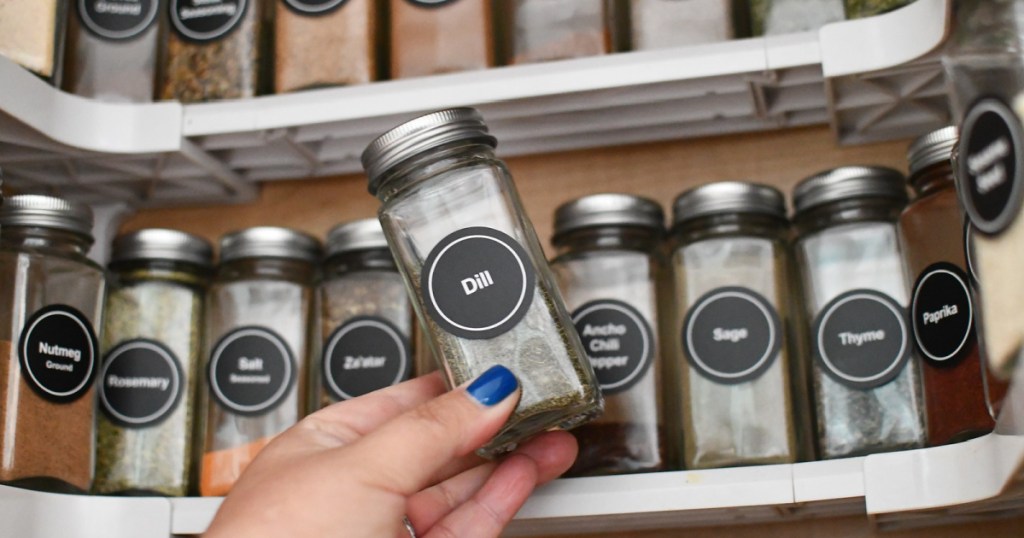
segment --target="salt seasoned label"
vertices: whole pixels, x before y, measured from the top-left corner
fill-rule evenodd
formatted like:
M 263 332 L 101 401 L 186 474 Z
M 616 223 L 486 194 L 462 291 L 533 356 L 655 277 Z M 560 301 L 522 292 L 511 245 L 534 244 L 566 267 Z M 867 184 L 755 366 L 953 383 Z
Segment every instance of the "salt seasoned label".
M 350 319 L 337 328 L 328 340 L 322 360 L 322 369 L 325 386 L 334 398 L 340 400 L 350 399 L 396 384 L 409 377 L 411 364 L 408 339 L 390 322 L 382 318 L 365 316 Z
M 100 402 L 105 415 L 114 423 L 128 428 L 141 428 L 156 425 L 174 412 L 181 400 L 183 392 L 183 373 L 180 362 L 168 348 L 159 342 L 146 339 L 133 339 L 121 343 L 107 354 L 100 376 L 99 390 Z
M 998 98 L 988 97 L 979 100 L 967 111 L 961 131 L 958 178 L 962 199 L 971 222 L 979 230 L 988 234 L 999 234 L 1012 222 L 1021 208 L 1023 166 L 1021 145 L 1024 141 L 1020 120 L 1010 108 Z
M 213 350 L 209 364 L 208 379 L 213 397 L 222 406 L 238 414 L 256 416 L 264 414 L 281 404 L 294 385 L 294 359 L 291 351 L 283 339 L 271 330 L 261 327 L 244 327 L 235 330 L 222 337 Z
M 756 379 L 770 367 L 779 354 L 782 338 L 778 313 L 766 299 L 752 290 L 741 287 L 722 287 L 711 291 L 697 300 L 687 313 L 684 321 L 682 339 L 686 357 L 690 365 L 701 375 L 714 382 L 725 384 L 738 384 Z
M 283 0 L 286 6 L 299 13 L 305 15 L 323 15 L 331 12 L 345 4 L 349 0 Z
M 818 315 L 813 326 L 815 360 L 822 369 L 834 380 L 849 387 L 859 389 L 872 389 L 887 384 L 900 374 L 910 357 L 911 347 L 905 309 L 889 296 L 873 290 L 861 289 L 847 292 L 830 301 Z
M 524 248 L 509 235 L 489 227 L 472 227 L 457 231 L 445 237 L 432 249 L 423 266 L 420 282 L 428 314 L 445 331 L 465 339 L 490 339 L 505 333 L 517 325 L 531 306 L 536 284 L 535 273 Z
M 653 332 L 650 325 L 636 309 L 624 302 L 613 300 L 599 300 L 586 303 L 577 309 L 572 315 L 573 322 L 596 374 L 602 391 L 606 395 L 625 391 L 642 378 L 653 362 L 654 350 Z
M 926 359 L 943 364 L 952 364 L 962 357 L 974 335 L 972 298 L 967 282 L 967 277 L 957 266 L 947 263 L 936 263 L 926 268 L 916 281 L 912 298 L 911 317 L 916 345 Z
M 159 4 L 158 0 L 77 0 L 77 13 L 84 27 L 96 36 L 111 40 L 128 40 L 138 36 L 150 27 L 156 19 Z
M 169 0 L 169 14 L 173 29 L 185 39 L 197 42 L 209 42 L 223 37 L 236 28 L 249 6 L 249 0 Z
M 40 309 L 29 318 L 22 331 L 20 338 L 19 357 L 22 374 L 27 384 L 38 394 L 47 400 L 59 403 L 69 403 L 78 399 L 91 389 L 96 370 L 97 339 L 91 323 L 79 310 L 66 305 L 52 305 Z

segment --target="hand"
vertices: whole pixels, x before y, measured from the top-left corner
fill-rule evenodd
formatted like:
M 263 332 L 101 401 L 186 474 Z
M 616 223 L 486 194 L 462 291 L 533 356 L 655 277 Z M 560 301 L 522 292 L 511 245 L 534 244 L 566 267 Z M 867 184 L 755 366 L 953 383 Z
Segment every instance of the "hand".
M 469 384 L 447 393 L 439 375 L 435 373 L 328 407 L 310 415 L 279 436 L 261 452 L 236 483 L 212 522 L 206 537 L 384 537 L 409 538 L 402 518 L 406 515 L 421 538 L 497 537 L 536 486 L 558 477 L 573 463 L 577 449 L 575 439 L 566 432 L 548 432 L 537 436 L 494 463 L 473 454 L 499 431 L 518 403 L 520 388 L 512 372 L 496 365 Z

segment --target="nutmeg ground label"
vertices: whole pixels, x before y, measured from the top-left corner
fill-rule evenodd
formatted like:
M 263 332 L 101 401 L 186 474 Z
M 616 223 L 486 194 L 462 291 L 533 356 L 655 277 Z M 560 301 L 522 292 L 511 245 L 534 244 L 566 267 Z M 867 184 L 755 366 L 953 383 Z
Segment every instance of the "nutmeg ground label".
M 59 403 L 69 403 L 83 396 L 91 387 L 96 371 L 97 339 L 92 325 L 81 312 L 67 305 L 50 305 L 39 310 L 28 319 L 21 333 L 19 355 L 23 377 L 32 389 L 45 399 Z

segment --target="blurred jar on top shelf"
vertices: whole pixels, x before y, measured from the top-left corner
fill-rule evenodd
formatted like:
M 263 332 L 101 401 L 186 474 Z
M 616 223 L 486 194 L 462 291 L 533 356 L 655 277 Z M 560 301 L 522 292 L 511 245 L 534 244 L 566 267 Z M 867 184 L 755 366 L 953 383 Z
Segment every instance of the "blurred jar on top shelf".
M 734 28 L 734 12 L 735 0 L 630 0 L 629 5 L 631 48 L 635 50 L 645 50 L 723 41 L 733 39 L 737 34 Z
M 846 17 L 849 19 L 854 19 L 874 16 L 898 9 L 913 2 L 915 0 L 844 0 Z
M 749 0 L 751 29 L 754 36 L 765 35 L 773 35 L 813 31 L 817 30 L 826 24 L 844 20 L 844 0 Z
M 70 2 L 63 0 L 7 0 L 0 3 L 0 54 L 56 85 L 60 84 L 61 66 L 65 35 L 67 6 Z
M 395 79 L 483 69 L 494 65 L 494 24 L 492 18 L 492 0 L 390 0 L 390 77 Z
M 520 64 L 600 55 L 609 53 L 613 51 L 612 15 L 614 7 L 612 0 L 498 0 L 502 10 L 499 16 L 507 64 Z

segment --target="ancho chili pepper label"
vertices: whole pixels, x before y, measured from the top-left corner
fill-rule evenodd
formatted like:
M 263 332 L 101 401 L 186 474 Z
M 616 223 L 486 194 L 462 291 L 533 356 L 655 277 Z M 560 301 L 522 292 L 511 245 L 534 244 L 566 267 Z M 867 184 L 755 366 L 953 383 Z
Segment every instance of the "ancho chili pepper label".
M 391 323 L 383 318 L 367 316 L 360 316 L 346 321 L 333 332 L 326 345 L 322 361 L 323 383 L 335 399 L 342 400 L 354 398 L 401 382 L 410 376 L 411 365 L 408 339 Z
M 682 338 L 685 355 L 689 363 L 699 374 L 712 381 L 723 384 L 737 384 L 757 379 L 770 367 L 778 356 L 782 343 L 781 324 L 777 312 L 764 297 L 748 288 L 730 286 L 712 290 L 697 300 L 687 313 L 684 321 Z
M 960 359 L 974 335 L 972 298 L 966 275 L 957 266 L 947 263 L 936 263 L 926 268 L 916 281 L 911 304 L 912 325 L 917 346 L 927 360 L 946 365 L 952 365 Z
M 169 16 L 173 29 L 184 39 L 197 42 L 209 42 L 223 37 L 236 28 L 249 6 L 249 0 L 169 0 Z
M 624 391 L 633 386 L 649 368 L 653 361 L 654 351 L 653 332 L 650 325 L 636 309 L 624 302 L 613 300 L 599 300 L 586 303 L 577 309 L 572 315 L 573 322 L 596 374 L 602 391 L 606 395 Z
M 1024 140 L 1020 119 L 1001 99 L 986 96 L 973 104 L 965 116 L 961 132 L 958 165 L 958 178 L 962 200 L 966 211 L 974 227 L 986 234 L 999 234 L 1013 221 L 1021 208 L 1024 191 L 1024 169 L 1022 144 Z
M 106 416 L 114 423 L 124 427 L 141 428 L 158 424 L 174 411 L 182 399 L 183 387 L 183 373 L 180 362 L 166 346 L 157 341 L 145 339 L 133 339 L 121 343 L 108 352 L 100 375 L 99 392 L 101 406 Z
M 52 305 L 40 309 L 29 318 L 22 331 L 20 338 L 19 359 L 23 377 L 28 385 L 43 398 L 58 403 L 69 403 L 82 397 L 91 387 L 96 371 L 97 340 L 93 327 L 84 314 L 72 307 L 65 305 Z
M 294 385 L 295 371 L 293 354 L 282 337 L 267 328 L 251 326 L 237 329 L 223 336 L 213 349 L 208 372 L 208 380 L 213 397 L 222 406 L 241 415 L 258 416 L 266 413 L 280 405 Z
M 152 26 L 156 19 L 159 4 L 159 0 L 78 0 L 76 4 L 78 16 L 84 27 L 96 36 L 110 40 L 128 40 L 136 37 Z

